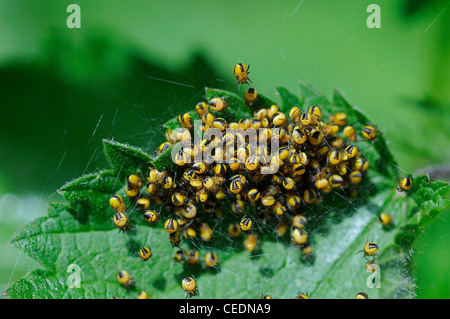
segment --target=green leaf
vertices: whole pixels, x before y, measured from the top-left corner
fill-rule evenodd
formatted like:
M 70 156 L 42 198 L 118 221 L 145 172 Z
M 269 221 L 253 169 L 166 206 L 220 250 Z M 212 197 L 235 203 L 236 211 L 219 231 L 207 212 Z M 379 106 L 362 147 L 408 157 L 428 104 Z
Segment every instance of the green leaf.
M 386 175 L 387 174 L 397 177 L 398 173 L 396 168 L 397 164 L 394 159 L 392 154 L 388 148 L 384 137 L 379 133 L 374 142 L 375 143 L 364 141 L 363 140 L 361 149 L 364 151 L 364 154 L 368 154 L 370 160 L 375 166 L 379 173 Z M 349 123 L 354 126 L 355 130 L 361 135 L 362 128 L 367 125 L 371 124 L 366 115 L 363 114 L 356 106 L 352 106 L 339 89 L 334 89 L 333 100 L 335 107 L 335 113 L 342 112 L 346 114 Z M 372 145 L 375 150 L 380 156 L 369 156 L 375 153 L 371 151 Z
M 282 103 L 279 108 L 282 112 L 284 112 L 288 114 L 291 108 L 295 106 L 300 106 L 300 101 L 298 97 L 290 92 L 285 88 L 281 87 L 277 87 L 276 90 L 277 95 L 279 96 L 282 102 Z
M 312 258 L 304 258 L 297 248 L 291 246 L 289 236 L 277 237 L 274 233 L 274 224 L 270 220 L 259 230 L 259 249 L 252 253 L 243 249 L 244 234 L 236 241 L 229 240 L 225 231 L 230 222 L 240 222 L 242 217 L 228 212 L 227 206 L 223 203 L 223 217 L 212 220 L 206 215 L 202 215 L 214 230 L 213 239 L 205 244 L 199 237 L 191 241 L 183 239 L 181 247 L 186 250 L 197 248 L 202 261 L 207 251 L 215 251 L 219 257 L 218 267 L 213 269 L 177 263 L 172 259 L 178 248 L 171 246 L 162 224 L 167 217 L 176 217 L 173 212 L 165 211 L 155 202 L 150 208 L 161 210 L 161 219 L 157 225 L 149 225 L 144 219 L 142 213 L 134 208 L 134 203 L 124 196 L 132 230 L 120 233 L 111 220 L 114 212 L 109 205 L 109 197 L 114 194 L 123 194 L 126 182 L 117 169 L 129 164 L 135 172 L 148 167 L 147 157 L 122 145 L 127 161 L 117 155 L 124 165 L 112 164 L 114 169 L 83 176 L 65 185 L 58 191 L 66 200 L 67 204 L 50 204 L 48 216 L 36 219 L 14 235 L 10 243 L 38 261 L 44 269 L 34 270 L 8 288 L 7 293 L 10 298 L 135 298 L 139 290 L 145 290 L 153 298 L 186 298 L 180 281 L 187 276 L 195 276 L 200 294 L 197 298 L 259 298 L 266 293 L 278 298 L 292 298 L 299 292 L 308 293 L 311 298 L 355 298 L 356 292 L 365 291 L 372 298 L 410 298 L 414 296 L 414 281 L 412 276 L 411 249 L 413 243 L 423 230 L 423 226 L 435 218 L 450 205 L 445 197 L 450 188 L 449 184 L 441 181 L 430 182 L 426 176 L 420 175 L 413 178 L 413 186 L 409 191 L 400 193 L 396 189 L 397 180 L 393 174 L 385 174 L 378 167 L 370 172 L 369 179 L 361 185 L 359 197 L 351 198 L 340 191 L 324 194 L 321 205 L 303 207 L 302 211 L 308 218 L 306 229 L 314 250 Z M 380 248 L 375 258 L 381 277 L 381 288 L 369 288 L 367 279 L 375 273 L 365 271 L 366 257 L 360 252 L 367 241 L 375 241 Z M 368 120 L 336 91 L 332 102 L 322 103 L 324 113 L 347 112 L 350 122 Z M 301 105 L 310 105 L 323 100 L 324 96 L 302 83 L 302 93 L 299 101 Z M 169 149 L 150 163 L 160 171 L 173 168 Z M 387 147 L 366 148 L 371 159 L 385 159 L 387 170 L 391 165 Z M 135 283 L 134 288 L 128 290 L 118 284 L 116 277 L 119 270 L 129 271 Z M 151 246 L 153 257 L 144 263 L 137 255 L 139 248 L 144 245 Z M 393 224 L 383 227 L 377 218 L 382 211 L 393 216 Z M 284 107 L 295 101 L 289 91 L 278 88 Z M 69 268 L 79 266 L 80 288 L 69 287 L 74 274 Z M 222 96 L 238 104 L 239 98 L 223 91 Z M 217 91 L 207 91 L 210 98 L 218 95 Z M 114 152 L 105 150 L 109 159 Z M 249 205 L 247 214 L 253 209 Z M 358 122 L 354 125 L 365 125 Z
M 118 174 L 122 178 L 123 178 L 133 173 L 139 172 L 139 171 L 143 172 L 148 169 L 149 165 L 154 159 L 146 153 L 141 149 L 127 144 L 123 144 L 115 141 L 103 139 L 104 150 L 108 161 L 112 167 Z
M 55 299 L 64 297 L 63 287 L 57 279 L 48 271 L 40 269 L 36 269 L 26 274 L 25 277 L 17 281 L 8 288 L 8 297 L 16 299 Z
M 315 261 L 311 263 L 300 261 L 299 251 L 281 241 L 272 239 L 264 242 L 259 255 L 253 256 L 247 251 L 237 250 L 231 253 L 227 247 L 215 250 L 221 258 L 219 269 L 210 271 L 198 268 L 185 267 L 172 261 L 172 254 L 177 250 L 168 244 L 167 235 L 160 225 L 157 229 L 139 225 L 134 235 L 118 234 L 116 229 L 93 233 L 80 231 L 78 221 L 69 213 L 60 213 L 56 220 L 43 219 L 30 229 L 42 229 L 37 233 L 28 233 L 34 244 L 24 249 L 26 253 L 33 252 L 38 243 L 46 242 L 46 252 L 39 251 L 34 257 L 45 256 L 44 260 L 39 260 L 46 268 L 54 272 L 43 272 L 36 278 L 30 275 L 13 285 L 8 291 L 11 297 L 32 296 L 36 298 L 50 297 L 47 288 L 36 291 L 33 280 L 38 280 L 40 287 L 50 287 L 68 281 L 67 267 L 73 263 L 81 266 L 81 290 L 59 286 L 59 294 L 52 296 L 57 298 L 67 295 L 85 297 L 94 290 L 96 298 L 109 298 L 113 296 L 134 298 L 139 289 L 145 289 L 153 298 L 183 298 L 184 294 L 179 285 L 184 275 L 195 274 L 202 298 L 257 298 L 266 293 L 282 298 L 292 298 L 299 291 L 309 292 L 310 298 L 352 298 L 361 290 L 367 292 L 371 298 L 412 297 L 413 280 L 408 269 L 409 251 L 392 242 L 401 232 L 384 229 L 377 219 L 379 211 L 390 211 L 399 227 L 416 218 L 406 217 L 418 206 L 412 205 L 404 210 L 396 208 L 404 207 L 415 193 L 400 196 L 389 190 L 375 196 L 372 201 L 360 206 L 347 205 L 341 212 L 336 209 L 330 212 L 331 218 L 325 221 L 326 227 L 314 232 Z M 366 285 L 368 274 L 364 268 L 365 260 L 362 254 L 355 255 L 364 245 L 367 239 L 374 241 L 381 247 L 381 255 L 377 260 L 382 276 L 381 289 L 368 289 Z M 115 283 L 115 274 L 121 269 L 126 269 L 136 280 L 136 291 L 128 292 Z M 145 263 L 134 255 L 141 242 L 151 245 L 154 256 Z M 420 177 L 417 189 L 436 187 L 434 183 L 424 182 Z M 54 249 L 61 245 L 70 254 L 70 258 L 59 250 Z M 66 228 L 52 228 L 45 224 L 67 225 Z M 444 202 L 437 207 L 440 211 L 449 205 Z M 290 285 L 280 285 L 287 281 Z M 422 215 L 429 212 L 417 212 Z
M 177 149 L 180 145 L 180 143 L 176 143 L 169 148 L 158 156 L 157 159 L 151 162 L 152 166 L 156 168 L 157 170 L 161 172 L 167 170 L 172 171 L 177 168 L 177 165 L 173 162 L 172 157 L 172 151 Z
M 113 171 L 109 170 L 83 176 L 68 183 L 58 190 L 58 193 L 63 196 L 65 200 L 69 203 L 73 216 L 85 224 L 91 224 L 94 229 L 98 227 L 102 228 L 106 225 L 110 225 L 110 220 L 105 218 L 110 215 L 103 209 L 104 203 L 109 202 L 109 198 L 122 188 L 126 178 L 122 178 Z M 54 214 L 58 210 L 54 210 L 49 214 Z
M 327 97 L 323 95 L 315 88 L 311 85 L 302 81 L 299 81 L 299 103 L 303 108 L 303 110 L 307 110 L 311 106 L 318 105 L 326 112 L 330 104 L 330 103 Z
M 254 107 L 255 109 L 262 108 L 269 108 L 273 105 L 278 105 L 274 101 L 262 94 L 258 92 L 256 103 Z
M 120 234 L 114 229 L 99 231 L 80 230 L 81 225 L 67 213 L 62 213 L 59 217 L 51 220 L 43 220 L 35 225 L 45 230 L 39 234 L 29 234 L 26 246 L 22 248 L 24 252 L 37 259 L 47 270 L 38 270 L 31 273 L 11 286 L 7 292 L 10 298 L 110 298 L 114 296 L 121 298 L 136 298 L 139 290 L 146 289 L 153 298 L 160 298 L 164 297 L 163 291 L 169 281 L 173 286 L 171 273 L 165 274 L 160 271 L 173 262 L 171 255 L 164 253 L 172 249 L 167 239 L 167 233 L 162 229 L 153 229 L 149 232 L 149 227 L 138 226 L 134 235 Z M 132 275 L 136 285 L 135 289 L 128 291 L 119 285 L 116 277 L 119 270 L 126 270 Z M 149 243 L 154 253 L 154 257 L 144 263 L 137 255 L 140 245 L 146 242 Z M 81 283 L 80 288 L 69 287 L 70 277 L 74 272 L 70 270 L 69 265 L 78 265 Z M 46 224 L 65 224 L 66 226 L 47 230 Z M 46 243 L 43 251 L 35 249 L 40 241 Z M 19 247 L 23 242 L 15 240 L 14 245 Z

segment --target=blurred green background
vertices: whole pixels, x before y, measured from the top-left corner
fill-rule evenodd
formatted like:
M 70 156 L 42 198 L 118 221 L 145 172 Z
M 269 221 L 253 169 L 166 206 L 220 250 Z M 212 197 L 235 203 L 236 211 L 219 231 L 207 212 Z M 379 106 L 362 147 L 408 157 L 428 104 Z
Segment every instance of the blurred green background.
M 67 181 L 105 166 L 101 138 L 112 138 L 151 150 L 161 143 L 163 136 L 157 129 L 166 120 L 201 101 L 204 86 L 218 87 L 234 91 L 232 68 L 236 62 L 250 63 L 253 86 L 275 100 L 274 86 L 283 86 L 296 93 L 298 80 L 309 82 L 328 95 L 337 86 L 376 123 L 385 136 L 401 168 L 410 173 L 448 168 L 450 156 L 450 14 L 449 1 L 401 0 L 396 1 L 332 0 L 271 1 L 266 3 L 259 1 L 119 1 L 7 0 L 0 2 L 0 95 L 1 116 L 0 139 L 0 292 L 26 272 L 40 265 L 7 244 L 12 234 L 32 219 L 44 215 L 48 200 L 61 200 L 55 191 Z M 450 266 L 449 224 L 450 212 L 446 211 L 429 226 L 417 242 L 414 257 L 418 298 L 450 298 Z M 66 25 L 67 5 L 77 3 L 81 9 L 81 29 L 69 29 Z M 368 29 L 366 7 L 373 2 L 381 7 L 381 29 Z

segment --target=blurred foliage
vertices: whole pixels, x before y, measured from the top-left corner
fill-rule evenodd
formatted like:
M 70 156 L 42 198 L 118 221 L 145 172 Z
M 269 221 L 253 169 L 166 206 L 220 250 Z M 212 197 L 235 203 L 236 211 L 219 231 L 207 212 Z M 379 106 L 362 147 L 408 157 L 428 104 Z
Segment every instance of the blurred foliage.
M 441 4 L 445 5 L 449 2 L 445 0 L 404 0 L 403 7 L 403 12 L 406 17 L 410 18 L 427 9 L 431 6 L 433 6 L 437 4 Z
M 450 295 L 449 289 L 450 285 L 450 272 L 448 271 L 449 259 L 448 255 L 449 231 L 450 209 L 440 215 L 440 220 L 434 222 L 426 227 L 423 234 L 418 242 L 415 246 L 415 274 L 417 287 L 416 292 L 419 298 L 441 298 L 448 299 Z
M 381 6 L 382 28 L 373 31 L 365 26 L 367 5 L 375 1 L 278 1 L 264 7 L 253 1 L 242 2 L 235 0 L 219 3 L 200 1 L 193 5 L 187 2 L 173 4 L 139 1 L 126 5 L 120 0 L 109 0 L 107 7 L 103 2 L 83 0 L 76 1 L 82 9 L 82 29 L 71 30 L 66 27 L 66 7 L 71 1 L 6 1 L 0 2 L 0 89 L 3 120 L 0 129 L 0 194 L 8 192 L 21 194 L 32 193 L 43 194 L 43 201 L 66 181 L 104 166 L 101 139 L 112 138 L 151 150 L 163 139 L 150 129 L 202 100 L 204 86 L 234 90 L 231 68 L 237 61 L 251 64 L 251 78 L 258 91 L 275 93 L 272 87 L 283 86 L 294 91 L 298 79 L 313 83 L 325 94 L 337 85 L 376 123 L 388 142 L 400 167 L 409 172 L 449 161 L 450 155 L 450 88 L 450 11 L 446 0 L 376 1 Z M 450 297 L 445 281 L 432 282 L 444 286 L 436 296 Z M 16 224 L 2 224 L 0 230 L 3 238 Z M 442 255 L 450 256 L 448 245 L 442 247 Z M 449 224 L 439 220 L 443 227 L 449 231 Z M 444 269 L 449 263 L 448 257 L 443 265 Z M 436 233 L 443 230 L 436 225 Z
M 11 190 L 16 192 L 27 191 L 41 191 L 44 184 L 48 193 L 64 184 L 66 180 L 87 172 L 93 171 L 105 161 L 101 154 L 102 138 L 113 137 L 124 142 L 131 141 L 146 149 L 155 149 L 163 139 L 163 133 L 156 137 L 152 127 L 161 125 L 179 111 L 191 107 L 202 99 L 204 85 L 217 86 L 217 74 L 201 54 L 194 54 L 187 66 L 174 71 L 169 70 L 154 63 L 149 63 L 136 56 L 121 56 L 118 50 L 104 45 L 101 40 L 94 39 L 88 43 L 85 54 L 92 65 L 84 66 L 91 75 L 84 75 L 84 81 L 67 81 L 61 74 L 60 66 L 68 66 L 61 61 L 70 61 L 78 54 L 60 42 L 53 42 L 45 60 L 34 63 L 11 64 L 0 69 L 0 78 L 4 80 L 0 90 L 4 105 L 3 116 L 8 119 L 0 128 L 1 157 L 3 158 L 2 169 Z M 126 63 L 127 67 L 115 74 L 110 72 L 105 76 L 105 70 L 114 70 L 121 63 Z M 167 81 L 176 81 L 184 85 L 175 85 Z M 119 58 L 111 57 L 110 51 L 114 52 Z M 21 165 L 17 165 L 17 158 L 21 158 Z
M 44 216 L 47 211 L 47 205 L 46 201 L 36 195 L 21 197 L 10 194 L 0 195 L 0 254 L 1 258 L 0 267 L 0 300 L 3 296 L 1 294 L 5 291 L 9 284 L 21 278 L 27 272 L 39 267 L 38 262 L 24 254 L 22 252 L 11 246 L 6 245 L 10 240 L 14 232 L 23 227 L 33 218 Z

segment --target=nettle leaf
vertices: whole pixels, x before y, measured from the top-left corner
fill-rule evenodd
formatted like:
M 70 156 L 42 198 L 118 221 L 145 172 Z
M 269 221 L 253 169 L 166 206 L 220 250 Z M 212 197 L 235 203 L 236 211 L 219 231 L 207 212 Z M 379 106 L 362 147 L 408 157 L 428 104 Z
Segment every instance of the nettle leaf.
M 70 205 L 72 214 L 81 221 L 86 223 L 91 220 L 94 227 L 98 224 L 101 228 L 106 223 L 111 224 L 107 221 L 105 221 L 106 213 L 103 208 L 103 204 L 108 201 L 112 194 L 116 193 L 119 188 L 123 187 L 123 183 L 126 179 L 126 177 L 121 178 L 119 174 L 112 170 L 109 170 L 83 176 L 68 183 L 58 190 L 58 193 L 63 196 Z
M 367 125 L 373 125 L 364 113 L 355 106 L 351 104 L 339 89 L 334 89 L 331 101 L 310 85 L 300 81 L 299 84 L 300 105 L 303 105 L 304 112 L 311 106 L 318 105 L 322 108 L 323 118 L 341 112 L 347 115 L 347 125 L 352 125 L 356 130 L 358 137 L 358 146 L 366 158 L 370 163 L 380 174 L 398 177 L 397 164 L 394 159 L 381 132 L 378 132 L 377 138 L 373 141 L 366 141 L 361 134 L 363 127 Z M 286 103 L 293 100 L 285 91 L 281 96 Z M 342 135 L 342 131 L 339 135 Z
M 272 100 L 264 95 L 258 92 L 257 94 L 257 98 L 256 103 L 254 107 L 255 109 L 262 108 L 269 108 L 273 105 L 274 105 L 278 104 L 276 103 Z
M 105 154 L 109 163 L 112 167 L 118 174 L 122 178 L 123 178 L 133 173 L 139 172 L 145 172 L 148 168 L 150 164 L 154 159 L 146 153 L 141 149 L 127 144 L 123 144 L 115 141 L 109 140 L 104 139 L 103 141 Z
M 315 88 L 311 85 L 302 81 L 299 81 L 299 98 L 300 104 L 306 111 L 309 106 L 318 105 L 324 110 L 326 114 L 330 104 L 330 102 L 327 97 L 323 95 Z
M 298 97 L 290 92 L 285 88 L 281 87 L 277 87 L 279 88 L 276 88 L 276 93 L 280 98 L 282 102 L 282 103 L 279 107 L 280 110 L 288 115 L 291 108 L 295 106 L 300 106 L 300 101 Z
M 388 148 L 384 137 L 379 133 L 374 143 L 362 140 L 361 148 L 365 154 L 368 153 L 368 158 L 371 162 L 381 174 L 388 174 L 393 176 L 397 176 L 397 164 L 394 159 L 392 154 Z M 346 113 L 349 121 L 355 128 L 355 129 L 361 137 L 362 128 L 367 125 L 373 125 L 363 113 L 356 106 L 352 106 L 339 89 L 335 89 L 333 93 L 333 102 L 335 106 L 335 112 L 342 112 Z M 377 158 L 372 157 L 373 151 L 374 149 L 380 156 Z
M 176 168 L 176 166 L 173 162 L 172 157 L 172 152 L 174 148 L 178 147 L 179 143 L 177 143 L 172 146 L 159 155 L 156 160 L 152 161 L 151 164 L 154 167 L 159 171 L 161 172 L 165 170 L 169 170 L 171 171 Z
M 65 204 L 49 204 L 49 216 L 36 219 L 15 234 L 10 243 L 38 261 L 44 268 L 32 271 L 9 287 L 6 294 L 12 298 L 136 298 L 139 290 L 145 290 L 151 298 L 186 298 L 181 286 L 182 277 L 195 276 L 200 292 L 199 298 L 259 298 L 266 293 L 278 298 L 292 298 L 299 292 L 308 293 L 311 298 L 355 298 L 356 293 L 364 291 L 372 298 L 414 298 L 414 279 L 412 275 L 412 245 L 425 226 L 450 205 L 445 196 L 450 188 L 449 184 L 441 181 L 430 182 L 427 176 L 421 175 L 413 178 L 413 186 L 408 192 L 398 192 L 396 188 L 397 180 L 392 167 L 394 162 L 384 141 L 379 136 L 371 149 L 368 142 L 358 140 L 358 145 L 366 143 L 363 153 L 372 161 L 385 161 L 384 167 L 376 166 L 361 187 L 359 196 L 352 198 L 339 191 L 324 195 L 322 203 L 308 208 L 303 212 L 308 218 L 307 231 L 312 240 L 314 254 L 312 259 L 304 259 L 298 249 L 291 246 L 289 237 L 276 237 L 269 224 L 264 226 L 259 249 L 252 253 L 242 248 L 242 240 L 230 241 L 223 230 L 231 222 L 238 222 L 242 218 L 226 211 L 212 226 L 215 230 L 212 242 L 205 243 L 196 237 L 192 245 L 183 240 L 181 247 L 186 250 L 197 246 L 202 259 L 207 251 L 215 251 L 219 257 L 218 267 L 209 269 L 177 263 L 172 259 L 178 248 L 170 246 L 168 234 L 162 227 L 163 220 L 176 214 L 162 210 L 157 203 L 152 203 L 151 208 L 161 210 L 162 220 L 156 225 L 149 225 L 126 197 L 127 212 L 134 229 L 120 234 L 112 221 L 113 211 L 109 206 L 109 197 L 114 194 L 124 194 L 125 181 L 123 172 L 143 172 L 150 164 L 160 170 L 171 167 L 170 149 L 153 160 L 144 151 L 116 142 L 105 142 L 105 152 L 113 168 L 81 177 L 65 185 L 58 192 L 67 200 Z M 324 114 L 330 115 L 336 112 L 347 112 L 349 123 L 358 127 L 366 124 L 367 118 L 335 90 L 332 102 L 305 83 L 301 83 L 301 92 L 299 100 L 285 89 L 277 88 L 284 111 L 297 104 L 304 108 L 316 104 L 321 105 Z M 217 96 L 225 97 L 234 109 L 229 115 L 242 116 L 249 113 L 240 97 L 221 90 L 207 89 L 207 99 Z M 380 248 L 374 261 L 377 268 L 374 273 L 366 270 L 366 257 L 360 252 L 368 241 L 375 241 Z M 118 284 L 116 276 L 119 270 L 127 270 L 136 284 L 128 290 Z M 151 247 L 154 256 L 144 263 L 138 256 L 138 249 L 144 245 Z M 377 218 L 382 211 L 393 216 L 393 224 L 383 227 Z M 165 127 L 176 128 L 176 122 L 171 122 Z M 81 283 L 77 289 L 77 277 Z M 383 146 L 375 147 L 376 142 Z

